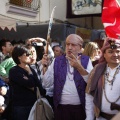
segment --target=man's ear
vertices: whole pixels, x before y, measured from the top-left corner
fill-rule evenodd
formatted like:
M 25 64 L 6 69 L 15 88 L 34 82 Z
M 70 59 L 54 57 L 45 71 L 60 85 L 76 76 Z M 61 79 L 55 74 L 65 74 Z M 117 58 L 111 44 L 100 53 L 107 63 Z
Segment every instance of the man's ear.
M 5 48 L 5 46 L 2 46 L 2 50 L 6 49 Z

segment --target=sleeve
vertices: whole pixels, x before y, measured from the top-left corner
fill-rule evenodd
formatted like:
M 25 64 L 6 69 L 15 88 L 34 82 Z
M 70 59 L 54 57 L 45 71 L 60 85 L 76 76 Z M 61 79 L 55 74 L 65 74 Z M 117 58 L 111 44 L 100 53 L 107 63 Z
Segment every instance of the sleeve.
M 54 53 L 50 45 L 48 47 L 48 51 L 50 58 L 54 58 Z M 46 49 L 46 46 L 44 46 L 44 49 Z
M 10 68 L 11 68 L 16 65 L 12 58 L 10 58 L 12 57 L 8 58 L 1 63 L 0 66 L 0 75 L 4 77 L 8 77 L 9 72 Z
M 43 87 L 41 82 L 38 78 L 36 73 L 34 69 L 31 68 L 32 71 L 35 78 L 34 77 L 36 84 L 36 85 L 39 89 L 41 95 L 44 96 L 46 95 L 46 91 Z
M 49 87 L 53 86 L 54 80 L 54 59 L 53 61 L 50 66 L 49 66 L 47 71 L 46 72 L 43 76 L 43 80 L 42 85 L 43 83 L 44 88 L 51 88 Z
M 89 58 L 89 60 L 86 71 L 89 73 L 92 71 L 93 67 L 91 60 Z M 82 76 L 86 83 L 87 83 L 89 74 L 87 75 Z
M 40 75 L 42 81 L 43 78 L 43 66 L 41 62 L 42 61 L 38 61 L 37 63 L 39 67 L 41 74 Z
M 7 59 L 3 61 L 0 65 L 0 75 L 4 76 L 8 76 L 7 75 L 6 69 L 9 63 L 9 60 Z
M 91 94 L 86 93 L 86 108 L 85 106 L 86 110 L 86 120 L 94 120 L 94 109 L 93 96 L 89 95 Z

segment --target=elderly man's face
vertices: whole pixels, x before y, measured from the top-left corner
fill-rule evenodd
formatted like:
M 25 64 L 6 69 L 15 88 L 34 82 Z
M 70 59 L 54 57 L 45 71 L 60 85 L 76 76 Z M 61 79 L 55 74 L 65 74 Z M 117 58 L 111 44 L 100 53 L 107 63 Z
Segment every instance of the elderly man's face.
M 109 65 L 113 65 L 117 66 L 120 62 L 120 48 L 114 49 L 109 48 L 107 49 L 106 49 L 104 54 L 103 54 L 105 59 Z
M 54 53 L 55 57 L 62 55 L 62 51 L 60 47 L 58 46 L 57 45 L 54 49 Z
M 82 48 L 80 44 L 80 40 L 73 36 L 66 39 L 66 55 L 69 56 L 71 55 L 71 53 L 76 56 L 79 55 L 77 54 L 81 52 L 81 48 Z

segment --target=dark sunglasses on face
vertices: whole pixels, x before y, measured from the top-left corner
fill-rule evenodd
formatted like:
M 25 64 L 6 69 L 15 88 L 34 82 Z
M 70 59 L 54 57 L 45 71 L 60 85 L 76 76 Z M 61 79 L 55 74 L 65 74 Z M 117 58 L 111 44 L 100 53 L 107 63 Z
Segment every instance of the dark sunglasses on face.
M 30 53 L 26 53 L 26 55 L 27 57 L 31 55 Z

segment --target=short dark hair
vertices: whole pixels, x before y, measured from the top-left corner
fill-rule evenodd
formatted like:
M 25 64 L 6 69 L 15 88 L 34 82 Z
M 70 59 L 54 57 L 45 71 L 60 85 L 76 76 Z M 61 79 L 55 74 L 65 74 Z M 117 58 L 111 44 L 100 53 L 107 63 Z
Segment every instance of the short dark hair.
M 17 65 L 21 63 L 20 62 L 18 58 L 19 57 L 23 55 L 24 53 L 28 54 L 29 52 L 29 51 L 26 47 L 25 45 L 18 45 L 13 49 L 12 53 L 12 57 L 14 61 Z
M 10 40 L 8 39 L 4 39 L 4 38 L 0 40 L 0 51 L 2 51 L 2 47 L 5 46 L 6 46 L 6 42 L 10 42 Z
M 63 49 L 64 48 L 60 45 L 56 45 L 52 47 L 53 52 L 55 49 L 55 47 L 60 47 L 62 51 Z

